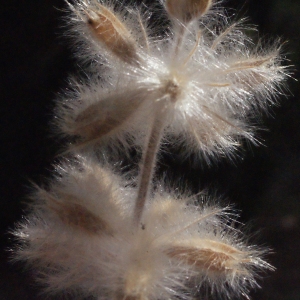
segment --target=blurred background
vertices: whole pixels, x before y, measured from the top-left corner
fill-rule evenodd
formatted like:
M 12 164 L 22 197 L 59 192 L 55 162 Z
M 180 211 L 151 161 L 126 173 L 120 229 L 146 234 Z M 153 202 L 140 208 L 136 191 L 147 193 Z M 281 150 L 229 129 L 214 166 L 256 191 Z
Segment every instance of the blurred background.
M 181 162 L 175 151 L 175 155 L 166 155 L 159 170 L 171 174 L 182 174 L 181 168 L 185 168 L 185 175 L 181 179 L 195 191 L 206 188 L 225 198 L 241 211 L 241 221 L 250 225 L 249 231 L 255 233 L 254 239 L 256 243 L 267 246 L 274 250 L 267 258 L 278 270 L 264 275 L 260 283 L 262 288 L 252 292 L 251 296 L 253 300 L 300 300 L 300 97 L 299 73 L 300 65 L 300 0 L 228 0 L 224 3 L 231 15 L 233 7 L 239 17 L 248 16 L 249 23 L 258 25 L 260 37 L 273 40 L 280 37 L 285 44 L 283 51 L 287 60 L 285 64 L 291 64 L 292 76 L 288 83 L 289 89 L 286 96 L 281 97 L 279 106 L 274 108 L 269 116 L 264 116 L 263 123 L 265 130 L 260 132 L 259 137 L 265 145 L 258 147 L 244 147 L 241 158 L 231 162 L 223 160 L 210 166 L 192 163 L 188 161 Z M 63 9 L 67 6 L 63 0 L 1 0 L 0 16 L 0 76 L 0 134 L 1 150 L 0 161 L 1 191 L 0 214 L 0 300 L 41 300 L 40 289 L 33 280 L 34 271 L 25 271 L 22 264 L 8 264 L 9 250 L 12 245 L 12 237 L 8 232 L 21 217 L 26 205 L 29 181 L 42 183 L 51 172 L 52 164 L 60 146 L 50 129 L 50 123 L 53 117 L 54 100 L 67 86 L 68 75 L 75 73 L 79 67 L 72 54 L 71 42 L 63 36 Z M 63 299 L 58 296 L 48 299 Z

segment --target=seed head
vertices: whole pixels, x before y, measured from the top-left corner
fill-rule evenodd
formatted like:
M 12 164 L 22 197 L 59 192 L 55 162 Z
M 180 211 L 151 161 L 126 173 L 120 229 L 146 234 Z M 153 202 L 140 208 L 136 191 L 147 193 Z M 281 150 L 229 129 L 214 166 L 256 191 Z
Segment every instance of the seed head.
M 139 146 L 144 144 L 143 140 L 148 134 L 153 122 L 159 115 L 164 124 L 162 138 L 167 139 L 168 143 L 181 143 L 187 152 L 194 151 L 207 158 L 232 155 L 243 139 L 255 142 L 253 135 L 254 129 L 250 123 L 255 117 L 274 103 L 274 92 L 280 91 L 282 83 L 286 76 L 285 68 L 280 65 L 279 46 L 275 44 L 271 49 L 263 50 L 253 47 L 250 40 L 243 32 L 241 23 L 228 24 L 227 18 L 210 14 L 208 22 L 205 14 L 213 2 L 204 0 L 194 1 L 166 1 L 165 6 L 171 19 L 177 19 L 186 25 L 178 27 L 175 23 L 168 30 L 175 32 L 167 37 L 155 36 L 144 17 L 145 13 L 132 10 L 117 11 L 124 19 L 119 18 L 112 8 L 107 8 L 101 3 L 94 6 L 83 0 L 72 6 L 73 14 L 81 16 L 85 14 L 86 18 L 74 18 L 73 25 L 77 31 L 90 31 L 93 37 L 99 30 L 98 39 L 103 41 L 97 45 L 102 56 L 102 64 L 108 67 L 101 74 L 104 80 L 94 80 L 91 76 L 89 85 L 78 90 L 75 99 L 65 101 L 68 112 L 60 119 L 59 127 L 64 134 L 76 137 L 74 147 L 88 142 L 102 144 L 112 143 L 114 149 L 116 143 L 128 141 L 128 134 L 133 137 L 133 143 Z M 81 34 L 87 37 L 86 42 L 92 50 L 93 42 L 88 34 Z M 199 19 L 199 23 L 189 22 L 193 19 Z M 92 18 L 95 25 L 89 24 Z
M 136 227 L 132 221 L 133 209 L 133 201 L 136 191 L 106 167 L 98 166 L 95 160 L 78 158 L 76 165 L 67 163 L 57 167 L 59 175 L 46 190 L 38 187 L 34 195 L 36 202 L 34 210 L 28 221 L 21 223 L 15 234 L 21 242 L 16 259 L 25 260 L 39 272 L 39 278 L 46 286 L 47 290 L 53 293 L 64 291 L 80 296 L 94 296 L 98 299 L 136 299 L 140 300 L 161 299 L 191 299 L 201 286 L 211 287 L 212 292 L 225 296 L 247 294 L 248 288 L 256 286 L 255 273 L 260 270 L 273 268 L 262 259 L 264 251 L 248 246 L 239 231 L 229 226 L 237 216 L 228 208 L 221 209 L 218 205 L 204 204 L 200 206 L 194 202 L 208 203 L 203 196 L 199 199 L 162 191 L 156 192 L 151 200 L 147 202 L 141 222 L 142 226 Z
M 35 187 L 32 197 L 34 201 L 29 215 L 14 232 L 19 241 L 15 256 L 15 260 L 24 260 L 35 269 L 49 293 L 72 293 L 76 299 L 91 297 L 101 300 L 192 300 L 202 287 L 210 289 L 212 295 L 230 299 L 234 296 L 248 297 L 249 289 L 257 286 L 257 272 L 274 269 L 263 258 L 266 251 L 254 246 L 249 246 L 239 228 L 232 227 L 238 217 L 229 207 L 221 208 L 216 201 L 208 199 L 202 194 L 194 197 L 176 192 L 164 184 L 155 184 L 153 177 L 157 155 L 162 141 L 166 144 L 182 144 L 188 152 L 199 152 L 206 158 L 229 155 L 240 145 L 241 138 L 255 142 L 250 121 L 275 102 L 273 93 L 280 91 L 286 72 L 279 55 L 280 48 L 277 44 L 266 50 L 253 46 L 239 22 L 229 24 L 226 17 L 212 11 L 213 0 L 169 0 L 161 1 L 170 19 L 167 31 L 160 36 L 147 23 L 150 14 L 141 8 L 125 8 L 119 3 L 114 7 L 113 1 L 75 0 L 73 4 L 69 4 L 73 33 L 76 37 L 81 58 L 90 63 L 87 80 L 73 81 L 71 90 L 57 106 L 56 123 L 61 133 L 71 139 L 68 158 L 56 166 L 56 175 L 46 187 Z M 123 154 L 133 146 L 142 152 L 139 174 L 134 179 L 128 180 L 129 175 L 118 175 L 108 162 L 112 157 L 112 151 L 120 146 Z

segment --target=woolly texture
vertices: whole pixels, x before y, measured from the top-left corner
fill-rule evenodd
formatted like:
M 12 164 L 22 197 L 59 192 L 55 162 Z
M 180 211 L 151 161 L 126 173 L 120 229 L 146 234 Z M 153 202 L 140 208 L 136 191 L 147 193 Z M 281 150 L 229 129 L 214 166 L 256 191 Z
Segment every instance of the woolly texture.
M 133 144 L 142 145 L 141 137 L 146 135 L 153 121 L 159 118 L 163 121 L 163 137 L 178 137 L 168 139 L 168 143 L 181 142 L 186 150 L 201 153 L 205 158 L 216 157 L 220 154 L 228 156 L 240 143 L 240 138 L 246 138 L 254 143 L 253 130 L 248 122 L 257 116 L 258 111 L 267 109 L 274 101 L 274 97 L 286 76 L 284 68 L 280 66 L 279 45 L 275 45 L 265 50 L 259 46 L 253 47 L 251 41 L 242 31 L 241 21 L 229 24 L 227 18 L 219 13 L 214 14 L 213 8 L 208 12 L 212 2 L 203 1 L 188 1 L 186 6 L 182 1 L 166 1 L 166 7 L 171 21 L 170 28 L 160 36 L 156 37 L 154 30 L 147 26 L 147 16 L 143 11 L 123 8 L 119 6 L 117 12 L 112 13 L 113 5 L 108 6 L 101 2 L 78 1 L 73 5 L 69 4 L 73 14 L 71 21 L 82 52 L 78 53 L 80 57 L 90 56 L 106 66 L 107 73 L 101 72 L 101 82 L 90 78 L 88 86 L 76 89 L 73 101 L 67 100 L 58 108 L 61 116 L 58 126 L 63 134 L 78 137 L 72 147 L 86 143 L 114 143 L 111 148 L 115 148 L 118 141 L 125 142 L 129 135 L 137 136 Z M 195 10 L 195 15 L 191 14 L 189 10 Z M 187 15 L 189 22 L 184 21 Z M 158 117 L 157 110 L 161 111 Z
M 94 161 L 80 158 L 75 165 L 67 163 L 57 168 L 58 175 L 48 189 L 38 189 L 34 195 L 36 209 L 27 222 L 22 224 L 17 234 L 28 245 L 18 251 L 18 259 L 25 259 L 40 271 L 40 280 L 45 283 L 49 292 L 64 291 L 83 296 L 93 295 L 99 299 L 171 299 L 175 298 L 190 299 L 199 287 L 208 285 L 212 286 L 214 292 L 228 296 L 236 294 L 247 294 L 249 288 L 257 285 L 253 275 L 260 269 L 272 269 L 272 267 L 261 259 L 264 252 L 246 244 L 238 231 L 228 225 L 237 217 L 227 208 L 222 209 L 216 205 L 208 205 L 204 198 L 188 197 L 162 191 L 156 192 L 145 208 L 141 222 L 142 226 L 137 228 L 132 221 L 134 189 L 127 187 L 124 181 Z M 196 200 L 202 202 L 202 207 L 196 204 Z
M 56 124 L 60 134 L 71 139 L 67 151 L 68 157 L 56 166 L 56 175 L 45 188 L 35 187 L 31 212 L 14 232 L 20 244 L 15 251 L 15 259 L 24 261 L 35 270 L 48 293 L 64 293 L 77 300 L 87 296 L 100 300 L 149 300 L 194 299 L 198 292 L 208 291 L 214 296 L 248 298 L 250 289 L 258 286 L 256 279 L 258 272 L 274 269 L 263 258 L 267 251 L 248 244 L 240 229 L 232 227 L 237 217 L 229 207 L 221 208 L 216 201 L 202 196 L 190 196 L 190 193 L 180 194 L 152 177 L 162 141 L 166 146 L 181 142 L 187 152 L 195 151 L 208 160 L 212 157 L 230 156 L 243 138 L 255 142 L 250 121 L 274 102 L 274 93 L 279 91 L 286 74 L 284 67 L 280 66 L 279 48 L 276 44 L 268 50 L 262 50 L 260 46 L 249 48 L 251 41 L 243 34 L 241 21 L 230 24 L 211 0 L 172 0 L 160 1 L 169 19 L 167 29 L 159 36 L 148 24 L 150 14 L 141 8 L 125 8 L 117 1 L 76 0 L 68 4 L 72 33 L 77 42 L 78 55 L 85 63 L 89 62 L 88 80 L 72 81 L 72 91 L 59 101 L 56 111 Z M 123 153 L 129 153 L 133 146 L 142 154 L 138 175 L 129 180 L 106 161 L 118 158 L 121 162 Z

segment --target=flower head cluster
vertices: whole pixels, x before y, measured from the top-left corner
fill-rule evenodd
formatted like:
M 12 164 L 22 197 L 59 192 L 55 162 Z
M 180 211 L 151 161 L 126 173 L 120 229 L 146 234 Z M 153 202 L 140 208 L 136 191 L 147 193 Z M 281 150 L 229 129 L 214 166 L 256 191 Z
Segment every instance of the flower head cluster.
M 40 270 L 40 280 L 45 283 L 49 292 L 72 292 L 79 296 L 94 296 L 98 299 L 176 299 L 190 299 L 200 286 L 211 286 L 214 292 L 229 296 L 233 294 L 247 294 L 249 288 L 257 285 L 253 273 L 260 269 L 273 268 L 260 258 L 264 252 L 247 245 L 239 232 L 229 225 L 236 217 L 230 209 L 204 203 L 204 198 L 183 196 L 161 190 L 157 191 L 151 200 L 147 203 L 141 220 L 142 226 L 137 228 L 132 220 L 134 195 L 135 191 L 128 183 L 97 162 L 79 157 L 75 163 L 67 162 L 57 168 L 57 176 L 47 189 L 38 188 L 33 196 L 37 207 L 26 223 L 22 224 L 18 232 L 19 238 L 29 244 L 18 251 L 19 259 L 25 259 Z M 200 200 L 203 202 L 201 208 L 196 202 Z
M 240 144 L 239 139 L 244 138 L 254 141 L 252 128 L 248 122 L 260 111 L 267 109 L 274 101 L 274 92 L 279 89 L 285 75 L 284 68 L 280 66 L 279 49 L 276 45 L 266 50 L 251 45 L 251 41 L 242 31 L 241 21 L 229 24 L 225 17 L 213 14 L 212 1 L 168 1 L 162 2 L 170 19 L 170 29 L 157 37 L 148 24 L 145 11 L 120 8 L 114 13 L 112 4 L 108 6 L 101 2 L 81 0 L 70 6 L 73 13 L 72 24 L 81 49 L 81 57 L 91 57 L 107 67 L 101 71 L 101 80 L 90 78 L 88 85 L 84 84 L 74 90 L 72 98 L 62 102 L 59 109 L 59 128 L 64 135 L 75 137 L 73 147 L 94 143 L 117 146 L 118 140 L 122 145 L 130 140 L 135 145 L 141 146 L 153 123 L 160 123 L 163 138 L 167 139 L 168 143 L 181 142 L 188 151 L 197 151 L 207 158 L 217 154 L 229 155 Z
M 15 233 L 21 243 L 16 252 L 16 259 L 25 260 L 38 271 L 39 277 L 50 293 L 62 292 L 74 294 L 76 299 L 85 296 L 106 300 L 154 300 L 191 299 L 203 288 L 208 288 L 213 295 L 248 297 L 249 289 L 257 286 L 256 277 L 258 271 L 273 269 L 263 258 L 265 251 L 248 244 L 240 231 L 232 226 L 237 216 L 228 208 L 222 208 L 208 198 L 179 194 L 163 184 L 154 185 L 153 178 L 157 154 L 163 140 L 166 144 L 181 143 L 187 151 L 198 151 L 205 157 L 231 154 L 242 137 L 254 141 L 250 120 L 274 102 L 273 95 L 279 88 L 286 75 L 278 56 L 278 46 L 266 51 L 259 48 L 250 49 L 251 41 L 243 32 L 241 22 L 229 23 L 221 13 L 214 13 L 214 0 L 161 0 L 169 21 L 167 29 L 158 36 L 150 25 L 150 14 L 141 8 L 125 8 L 118 2 L 99 0 L 76 0 L 68 4 L 73 33 L 78 41 L 79 56 L 86 62 L 90 62 L 88 82 L 73 83 L 74 89 L 57 107 L 57 125 L 61 134 L 70 138 L 68 158 L 56 167 L 56 176 L 46 188 L 35 187 L 32 210 L 26 221 L 21 223 Z M 138 177 L 129 181 L 115 171 L 109 163 L 96 158 L 95 151 L 106 151 L 102 157 L 111 155 L 111 150 L 122 148 L 123 153 L 132 146 L 141 151 L 142 155 Z

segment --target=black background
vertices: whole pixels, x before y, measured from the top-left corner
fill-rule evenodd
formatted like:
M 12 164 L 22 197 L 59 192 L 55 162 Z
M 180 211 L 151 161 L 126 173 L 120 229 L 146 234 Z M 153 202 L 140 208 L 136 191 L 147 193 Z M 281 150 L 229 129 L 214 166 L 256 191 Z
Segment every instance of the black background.
M 11 236 L 7 233 L 21 217 L 28 192 L 29 180 L 40 183 L 51 173 L 52 164 L 60 146 L 49 128 L 55 99 L 58 93 L 67 87 L 67 77 L 79 68 L 72 54 L 70 41 L 63 37 L 62 9 L 67 5 L 61 0 L 1 0 L 0 13 L 0 102 L 1 159 L 0 168 L 1 183 L 0 220 L 0 300 L 44 299 L 32 277 L 32 272 L 26 272 L 21 264 L 8 264 L 9 250 L 12 244 Z M 255 237 L 257 242 L 272 247 L 273 253 L 267 258 L 278 269 L 274 272 L 266 274 L 264 280 L 260 281 L 262 289 L 253 292 L 251 296 L 255 300 L 300 300 L 300 121 L 299 82 L 290 79 L 288 97 L 281 97 L 280 106 L 273 108 L 271 116 L 264 116 L 263 125 L 269 130 L 258 133 L 265 146 L 245 148 L 241 159 L 237 159 L 234 163 L 223 160 L 210 167 L 204 165 L 178 161 L 179 157 L 175 155 L 166 155 L 160 169 L 176 175 L 184 173 L 179 168 L 185 168 L 186 174 L 182 179 L 196 191 L 206 187 L 210 190 L 217 190 L 217 195 L 223 195 L 242 212 L 241 221 L 252 224 L 251 232 L 260 231 Z M 224 6 L 237 9 L 240 16 L 248 16 L 250 23 L 257 24 L 261 36 L 274 38 L 281 37 L 283 41 L 288 41 L 284 48 L 287 59 L 291 60 L 294 80 L 299 78 L 300 28 L 300 0 L 232 0 L 225 2 Z

